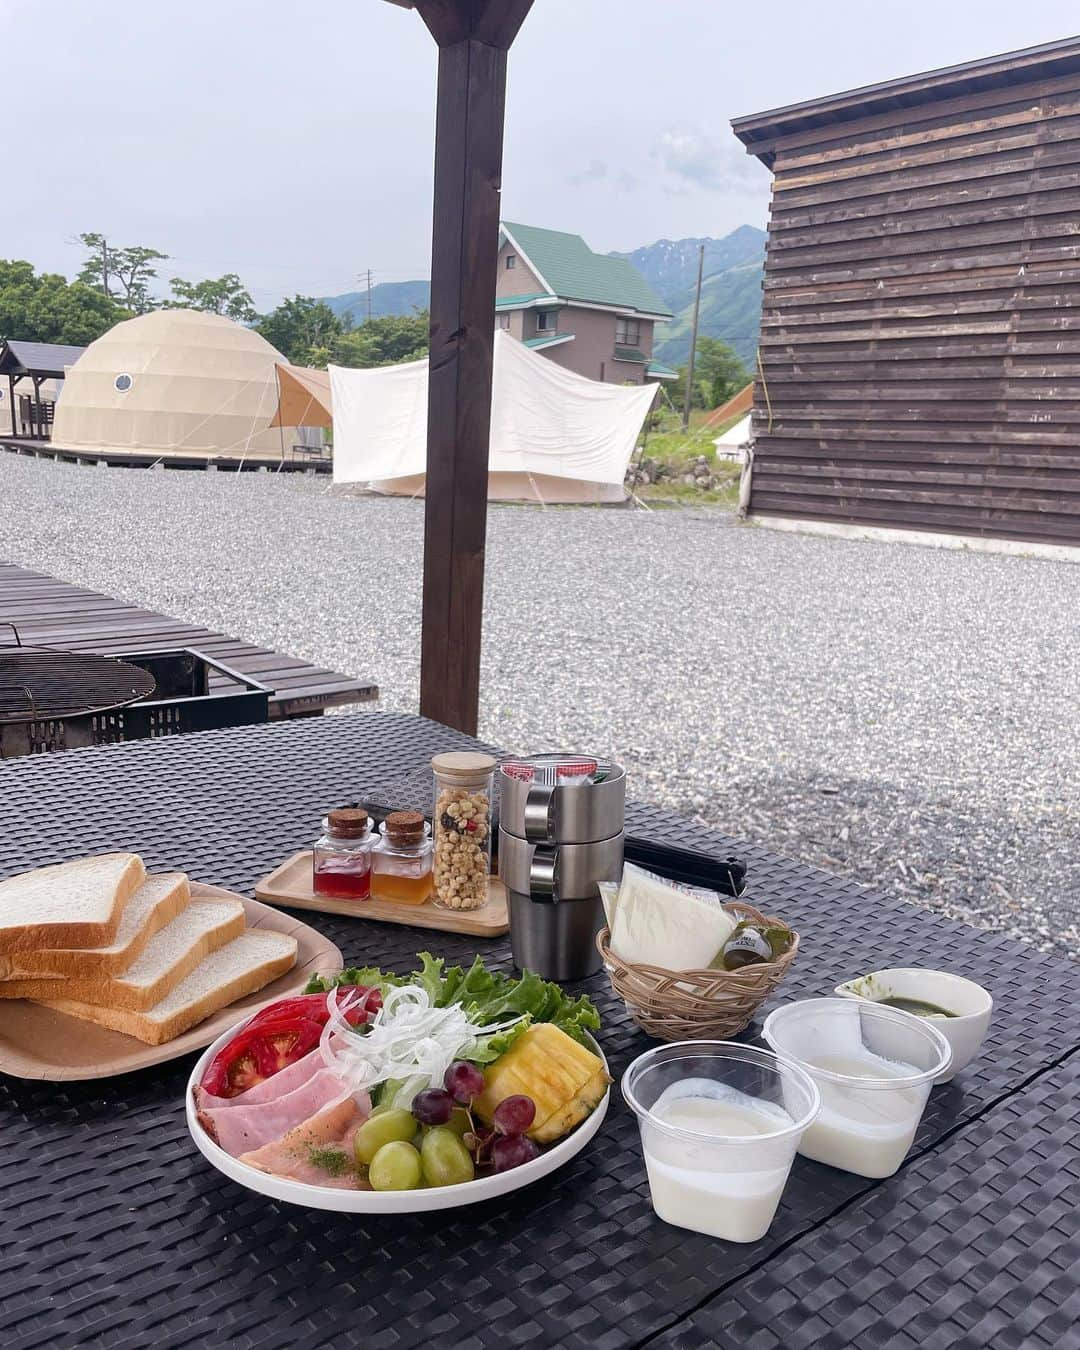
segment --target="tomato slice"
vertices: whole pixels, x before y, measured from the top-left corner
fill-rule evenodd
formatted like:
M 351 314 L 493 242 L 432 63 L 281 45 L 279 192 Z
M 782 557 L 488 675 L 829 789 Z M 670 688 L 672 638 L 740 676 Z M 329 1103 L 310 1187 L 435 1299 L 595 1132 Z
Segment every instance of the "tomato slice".
M 328 1020 L 326 993 L 293 996 L 273 1004 L 256 1014 L 248 1024 L 248 1028 L 291 1016 L 319 1020 L 323 1025 Z M 364 995 L 346 1014 L 346 1019 L 352 1026 L 367 1021 L 381 1007 L 382 998 L 379 990 L 363 986 L 341 986 L 338 991 L 339 1002 L 344 1002 L 346 997 L 358 992 Z
M 263 1022 L 259 1025 L 249 1024 L 221 1050 L 211 1063 L 201 1085 L 213 1095 L 224 1097 L 236 1096 L 266 1079 L 310 1052 L 318 1044 L 324 1023 L 316 1020 L 289 1018 Z
M 225 1098 L 236 1096 L 268 1078 L 314 1050 L 329 1018 L 325 994 L 310 994 L 283 999 L 260 1011 L 246 1025 L 215 1057 L 204 1075 L 202 1086 L 208 1093 Z M 342 986 L 341 997 L 357 991 L 365 995 L 346 1014 L 347 1023 L 354 1026 L 367 1022 L 381 1006 L 382 1000 L 379 990 L 363 986 Z

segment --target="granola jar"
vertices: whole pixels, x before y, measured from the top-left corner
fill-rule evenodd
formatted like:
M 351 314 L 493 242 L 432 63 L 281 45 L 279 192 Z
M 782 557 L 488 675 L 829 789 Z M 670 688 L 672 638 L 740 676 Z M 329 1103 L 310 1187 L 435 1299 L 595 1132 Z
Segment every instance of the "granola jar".
M 434 791 L 433 825 L 435 849 L 434 878 L 436 904 L 454 910 L 476 910 L 487 902 L 491 860 L 491 804 L 496 759 L 485 752 L 444 752 L 433 757 Z

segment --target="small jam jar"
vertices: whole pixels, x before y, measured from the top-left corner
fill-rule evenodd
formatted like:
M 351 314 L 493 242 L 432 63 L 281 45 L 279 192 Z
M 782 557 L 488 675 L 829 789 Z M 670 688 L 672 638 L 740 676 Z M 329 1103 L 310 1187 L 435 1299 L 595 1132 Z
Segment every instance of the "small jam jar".
M 421 905 L 431 897 L 433 884 L 432 876 L 434 845 L 430 838 L 430 827 L 419 812 L 399 811 L 390 813 L 380 826 L 380 838 L 373 851 L 371 865 L 371 899 L 409 905 Z
M 323 834 L 315 843 L 313 851 L 313 889 L 316 895 L 340 899 L 366 900 L 370 897 L 371 879 L 371 858 L 374 841 L 367 812 L 362 809 L 347 808 L 330 811 L 323 823 Z

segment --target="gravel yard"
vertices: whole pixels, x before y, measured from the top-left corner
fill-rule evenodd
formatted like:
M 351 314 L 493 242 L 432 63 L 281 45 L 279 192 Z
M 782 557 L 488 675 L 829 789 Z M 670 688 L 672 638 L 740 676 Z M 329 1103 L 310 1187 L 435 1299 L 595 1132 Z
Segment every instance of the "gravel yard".
M 714 510 L 624 511 L 496 507 L 490 515 L 481 733 L 514 749 L 576 748 L 611 754 L 627 763 L 634 792 L 786 853 L 871 882 L 922 905 L 1057 951 L 1080 951 L 1080 566 L 891 544 L 837 541 L 737 526 Z M 109 470 L 3 456 L 0 460 L 0 557 L 380 683 L 385 707 L 414 710 L 417 705 L 422 503 L 333 497 L 322 479 L 254 474 Z

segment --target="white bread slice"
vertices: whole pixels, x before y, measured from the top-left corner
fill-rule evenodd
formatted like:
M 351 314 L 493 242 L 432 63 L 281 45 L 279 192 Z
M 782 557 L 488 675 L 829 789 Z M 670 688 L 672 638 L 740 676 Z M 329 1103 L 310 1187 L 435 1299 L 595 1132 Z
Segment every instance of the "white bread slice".
M 296 961 L 297 947 L 295 939 L 274 931 L 249 930 L 206 958 L 159 1003 L 145 1012 L 130 1012 L 69 1000 L 34 1000 L 63 1013 L 130 1035 L 148 1044 L 157 1045 L 165 1043 L 234 1001 L 260 989 L 292 968 Z
M 240 899 L 211 901 L 194 900 L 160 932 L 151 939 L 146 948 L 127 969 L 117 976 L 98 978 L 39 976 L 0 982 L 0 998 L 47 999 L 57 997 L 132 1011 L 145 1011 L 159 1002 L 208 955 L 243 933 L 246 921 L 244 908 Z
M 115 938 L 111 944 L 102 947 L 45 949 L 0 956 L 0 980 L 55 975 L 103 979 L 126 970 L 144 950 L 150 939 L 176 917 L 190 902 L 189 878 L 183 873 L 150 874 L 124 906 Z
M 114 942 L 124 904 L 147 876 L 141 859 L 134 853 L 116 852 L 37 869 L 0 881 L 0 954 L 47 948 L 97 947 Z

